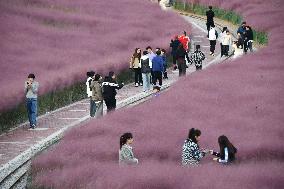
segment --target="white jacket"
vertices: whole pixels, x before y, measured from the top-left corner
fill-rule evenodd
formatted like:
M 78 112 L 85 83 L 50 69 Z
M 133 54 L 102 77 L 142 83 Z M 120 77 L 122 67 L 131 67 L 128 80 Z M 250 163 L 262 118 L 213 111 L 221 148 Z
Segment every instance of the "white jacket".
M 215 28 L 211 28 L 209 32 L 209 40 L 216 40 L 217 39 L 216 32 Z
M 231 34 L 228 35 L 226 34 L 223 36 L 222 45 L 232 45 L 232 38 Z

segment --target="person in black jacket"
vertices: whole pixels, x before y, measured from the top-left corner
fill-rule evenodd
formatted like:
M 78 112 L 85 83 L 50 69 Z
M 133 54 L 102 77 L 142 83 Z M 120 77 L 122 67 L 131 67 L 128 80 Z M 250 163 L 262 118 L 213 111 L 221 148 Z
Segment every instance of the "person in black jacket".
M 210 26 L 214 25 L 214 15 L 215 17 L 213 10 L 212 11 L 212 6 L 209 6 L 209 10 L 207 12 L 206 10 L 207 22 L 206 22 L 208 34 L 207 36 L 209 37 Z
M 188 55 L 188 54 L 181 43 L 180 43 L 176 52 L 177 62 L 178 62 L 179 76 L 183 76 L 186 75 L 186 64 L 185 57 L 189 63 L 190 61 Z
M 117 84 L 116 79 L 116 74 L 115 76 L 114 72 L 109 72 L 109 76 L 106 76 L 102 84 L 103 88 L 103 97 L 105 101 L 105 103 L 107 107 L 107 112 L 109 112 L 113 110 L 115 110 L 116 106 L 116 97 L 115 99 L 116 93 L 117 95 L 116 89 L 120 89 L 124 86 L 123 82 L 122 84 Z
M 244 34 L 244 53 L 246 54 L 248 49 L 250 49 L 250 52 L 253 52 L 252 44 L 253 40 L 253 32 L 250 26 L 245 26 L 245 30 L 243 36 Z
M 177 37 L 176 35 L 174 40 L 171 40 L 170 47 L 172 48 L 171 55 L 172 53 L 173 63 L 174 70 L 178 69 L 177 68 L 176 63 L 177 59 L 176 54 L 177 56 L 177 50 L 180 43 L 179 39 L 178 41 L 178 35 Z

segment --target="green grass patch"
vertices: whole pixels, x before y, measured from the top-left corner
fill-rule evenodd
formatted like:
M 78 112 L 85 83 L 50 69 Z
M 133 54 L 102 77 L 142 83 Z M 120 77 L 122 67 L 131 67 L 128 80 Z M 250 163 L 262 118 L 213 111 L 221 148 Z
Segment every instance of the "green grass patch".
M 217 7 L 213 7 L 213 10 L 215 14 L 215 17 L 219 18 L 226 21 L 230 22 L 235 25 L 240 25 L 243 20 L 242 16 L 237 13 L 236 12 L 227 10 L 221 9 Z M 177 2 L 174 4 L 174 8 L 177 10 L 183 11 L 195 14 L 206 16 L 206 11 L 209 9 L 207 8 L 209 7 L 198 4 L 193 4 L 185 3 L 185 4 L 181 2 Z M 268 43 L 268 36 L 266 32 L 262 31 L 258 31 L 254 30 L 254 41 L 255 41 L 261 45 L 267 45 Z

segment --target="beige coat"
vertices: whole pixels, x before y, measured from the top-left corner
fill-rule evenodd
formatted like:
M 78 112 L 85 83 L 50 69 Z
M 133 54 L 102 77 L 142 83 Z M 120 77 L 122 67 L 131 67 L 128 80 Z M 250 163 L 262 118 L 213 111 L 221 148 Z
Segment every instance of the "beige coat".
M 141 67 L 139 58 L 132 56 L 130 62 L 130 68 L 140 68 Z
M 102 92 L 102 88 L 101 84 L 97 81 L 92 81 L 90 86 L 92 89 L 92 100 L 97 101 L 102 101 L 103 99 Z

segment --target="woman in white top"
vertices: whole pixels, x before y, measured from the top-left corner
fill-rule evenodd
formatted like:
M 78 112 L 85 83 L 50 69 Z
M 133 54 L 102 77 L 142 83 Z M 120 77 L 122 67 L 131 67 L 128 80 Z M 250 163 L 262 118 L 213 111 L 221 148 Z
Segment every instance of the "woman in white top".
M 230 30 L 226 30 L 226 34 L 224 35 L 222 39 L 222 43 L 224 50 L 224 55 L 227 56 L 228 56 L 229 48 L 230 45 L 231 47 L 232 43 L 232 37 L 229 31 Z
M 120 138 L 120 142 L 119 159 L 119 163 L 120 165 L 124 164 L 125 165 L 129 165 L 138 164 L 138 159 L 134 157 L 133 151 L 131 146 L 130 146 L 133 142 L 133 137 L 132 133 L 124 133 Z
M 221 43 L 220 41 L 221 53 L 221 58 L 224 54 L 224 48 L 222 43 L 223 39 L 226 34 L 227 27 L 223 27 L 223 29 L 221 33 L 220 34 L 220 38 L 219 36 Z
M 237 152 L 237 150 L 228 139 L 226 136 L 223 135 L 218 138 L 218 142 L 220 147 L 220 153 L 216 152 L 215 152 L 212 150 L 210 150 L 210 152 L 213 156 L 214 155 L 218 157 L 212 159 L 215 161 L 218 161 L 220 163 L 229 163 L 234 161 L 235 159 L 235 155 Z

